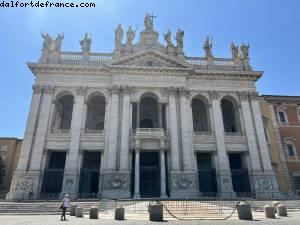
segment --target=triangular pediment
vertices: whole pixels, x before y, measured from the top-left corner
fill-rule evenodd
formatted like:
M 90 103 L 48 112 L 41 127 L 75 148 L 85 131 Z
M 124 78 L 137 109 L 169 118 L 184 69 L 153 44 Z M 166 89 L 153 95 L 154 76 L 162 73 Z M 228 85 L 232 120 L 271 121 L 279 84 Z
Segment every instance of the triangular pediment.
M 127 55 L 116 59 L 112 61 L 111 65 L 122 66 L 143 67 L 156 68 L 154 67 L 173 68 L 190 68 L 190 66 L 183 61 L 177 59 L 166 54 L 153 49 L 148 49 L 142 51 L 130 54 Z

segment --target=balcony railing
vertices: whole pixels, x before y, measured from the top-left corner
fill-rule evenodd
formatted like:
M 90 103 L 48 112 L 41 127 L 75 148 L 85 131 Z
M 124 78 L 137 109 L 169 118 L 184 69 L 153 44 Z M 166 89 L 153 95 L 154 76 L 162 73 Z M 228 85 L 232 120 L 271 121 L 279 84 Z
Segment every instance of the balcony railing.
M 85 129 L 84 132 L 86 134 L 100 134 L 104 133 L 105 130 L 104 129 L 102 130 L 97 130 Z

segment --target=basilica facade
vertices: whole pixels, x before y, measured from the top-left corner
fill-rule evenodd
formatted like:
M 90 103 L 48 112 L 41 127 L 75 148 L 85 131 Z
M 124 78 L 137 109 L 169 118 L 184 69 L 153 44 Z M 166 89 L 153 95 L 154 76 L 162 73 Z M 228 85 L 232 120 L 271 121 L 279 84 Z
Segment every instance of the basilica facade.
M 144 19 L 144 28 L 136 39 L 136 32 L 130 26 L 125 35 L 121 24 L 115 31 L 115 46 L 112 53 L 91 53 L 92 39 L 86 34 L 80 42 L 81 52 L 69 52 L 60 50 L 64 36 L 60 34 L 53 40 L 48 33 L 41 33 L 44 40 L 40 61 L 27 65 L 35 76 L 35 80 L 28 119 L 19 160 L 7 198 L 12 199 L 40 198 L 50 194 L 60 196 L 68 192 L 73 198 L 96 197 L 117 199 L 123 198 L 172 197 L 226 196 L 231 197 L 247 193 L 251 193 L 258 197 L 278 193 L 277 180 L 271 165 L 255 84 L 263 73 L 252 69 L 249 62 L 249 46 L 243 44 L 239 47 L 232 43 L 230 49 L 232 54 L 232 58 L 218 58 L 213 55 L 211 39 L 207 38 L 203 43 L 204 57 L 188 57 L 184 51 L 184 32 L 178 28 L 173 42 L 170 30 L 163 34 L 165 43 L 159 43 L 159 35 L 153 27 L 153 17 L 147 14 Z

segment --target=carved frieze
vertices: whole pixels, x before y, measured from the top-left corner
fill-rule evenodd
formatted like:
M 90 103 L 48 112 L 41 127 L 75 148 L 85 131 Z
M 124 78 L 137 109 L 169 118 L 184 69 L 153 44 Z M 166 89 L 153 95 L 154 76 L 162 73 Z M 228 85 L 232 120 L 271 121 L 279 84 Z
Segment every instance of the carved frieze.
M 15 185 L 14 188 L 14 190 L 27 190 L 29 191 L 33 189 L 34 183 L 32 180 L 18 180 Z
M 184 174 L 178 173 L 180 174 L 173 174 L 171 178 L 172 182 L 172 184 L 171 184 L 173 189 L 188 189 L 195 188 L 195 184 L 196 178 L 193 174 Z
M 104 176 L 104 189 L 127 189 L 129 186 L 128 176 L 124 174 L 107 174 L 105 175 Z
M 251 100 L 258 100 L 259 97 L 257 92 L 250 92 L 249 97 L 250 95 Z

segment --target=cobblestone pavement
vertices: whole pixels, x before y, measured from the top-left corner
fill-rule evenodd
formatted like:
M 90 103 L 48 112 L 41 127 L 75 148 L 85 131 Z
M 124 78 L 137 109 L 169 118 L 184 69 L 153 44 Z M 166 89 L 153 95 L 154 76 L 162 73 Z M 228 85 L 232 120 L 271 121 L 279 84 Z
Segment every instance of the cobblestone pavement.
M 67 216 L 68 221 L 60 221 L 60 215 L 0 215 L 0 225 L 59 225 L 63 224 L 82 225 L 90 225 L 99 224 L 104 225 L 123 224 L 125 225 L 130 224 L 134 225 L 159 224 L 159 222 L 151 222 L 146 220 L 146 218 L 140 219 L 142 218 L 130 219 L 122 221 L 116 221 L 111 218 L 101 218 L 97 220 L 90 220 L 86 214 L 84 218 L 78 218 Z M 227 220 L 223 221 L 209 220 L 198 220 L 184 221 L 172 220 L 166 221 L 160 224 L 171 224 L 196 225 L 200 224 L 215 225 L 222 224 L 239 225 L 243 224 L 260 225 L 300 225 L 300 211 L 295 212 L 289 212 L 289 217 L 281 217 L 274 219 L 264 219 L 262 213 L 254 213 L 253 216 L 255 220 L 253 221 L 244 221 L 238 220 L 236 214 L 231 218 Z

